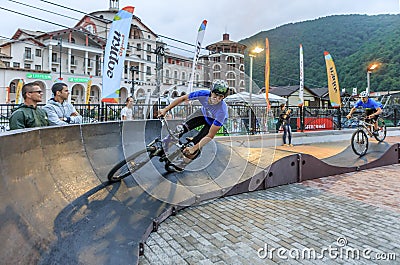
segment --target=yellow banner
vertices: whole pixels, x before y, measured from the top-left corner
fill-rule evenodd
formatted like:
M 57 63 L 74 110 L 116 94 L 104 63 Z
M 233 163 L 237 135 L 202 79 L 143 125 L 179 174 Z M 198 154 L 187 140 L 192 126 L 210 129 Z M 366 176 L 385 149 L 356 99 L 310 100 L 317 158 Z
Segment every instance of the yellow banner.
M 90 76 L 90 78 L 87 83 L 86 93 L 85 104 L 89 104 L 90 96 L 92 81 L 92 76 Z
M 11 102 L 10 97 L 10 87 L 6 87 L 6 103 L 9 104 Z
M 16 96 L 15 103 L 18 104 L 19 104 L 19 98 L 20 100 L 23 85 L 23 81 L 21 78 L 18 82 L 16 90 Z
M 269 96 L 269 90 L 270 84 L 269 86 L 270 70 L 270 57 L 269 46 L 269 42 L 268 38 L 266 38 L 265 43 L 265 54 L 266 58 L 265 65 L 265 84 L 266 102 L 269 109 L 270 105 Z
M 328 89 L 330 102 L 332 107 L 340 107 L 341 105 L 340 91 L 337 73 L 335 67 L 333 60 L 330 54 L 326 51 L 324 53 L 326 64 L 327 73 L 328 81 Z

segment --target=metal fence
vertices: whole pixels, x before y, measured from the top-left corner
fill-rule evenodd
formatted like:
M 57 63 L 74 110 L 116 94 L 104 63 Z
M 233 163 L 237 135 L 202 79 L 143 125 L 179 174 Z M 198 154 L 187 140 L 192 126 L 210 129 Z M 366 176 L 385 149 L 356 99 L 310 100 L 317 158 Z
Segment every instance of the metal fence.
M 248 104 L 234 103 L 236 104 L 229 104 L 229 118 L 225 123 L 223 133 L 236 134 L 259 134 L 275 132 L 279 130 L 279 126 L 278 119 L 280 111 L 278 107 L 272 107 L 268 110 L 265 106 L 253 106 L 251 109 Z M 342 109 L 328 108 L 306 107 L 288 106 L 292 110 L 291 119 L 291 126 L 293 131 L 326 130 L 332 129 L 335 130 L 355 127 L 356 125 L 346 119 L 346 115 L 350 110 L 350 108 L 340 108 Z M 120 120 L 120 113 L 125 104 L 112 104 L 102 103 L 100 104 L 76 104 L 74 105 L 77 110 L 83 117 L 83 123 L 92 123 L 102 121 L 113 121 Z M 159 105 L 133 104 L 133 115 L 135 120 L 154 119 L 157 115 L 159 109 L 165 107 L 165 105 Z M 201 105 L 191 104 L 184 104 L 175 107 L 170 113 L 168 118 L 177 119 L 184 119 L 201 107 Z M 387 126 L 400 126 L 399 108 L 389 106 L 385 108 L 382 117 L 385 119 Z M 4 131 L 8 129 L 8 119 L 14 108 L 18 105 L 12 104 L 0 104 L 0 131 Z M 40 107 L 45 104 L 39 104 Z

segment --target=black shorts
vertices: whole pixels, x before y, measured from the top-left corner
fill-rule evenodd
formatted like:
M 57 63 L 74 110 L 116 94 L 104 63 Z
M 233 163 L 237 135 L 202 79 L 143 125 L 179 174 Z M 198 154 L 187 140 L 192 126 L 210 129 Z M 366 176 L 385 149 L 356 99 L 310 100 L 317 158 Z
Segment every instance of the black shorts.
M 376 109 L 366 109 L 365 111 L 365 115 L 368 116 L 374 114 L 376 111 Z M 371 119 L 366 119 L 367 122 L 376 122 L 378 120 L 379 116 L 380 115 L 376 115 Z
M 184 131 L 178 136 L 181 137 L 185 133 L 202 125 L 204 125 L 197 135 L 194 136 L 192 141 L 195 145 L 196 144 L 203 138 L 207 135 L 210 129 L 211 125 L 208 124 L 200 108 L 198 110 L 191 114 L 186 120 L 183 124 L 184 128 Z

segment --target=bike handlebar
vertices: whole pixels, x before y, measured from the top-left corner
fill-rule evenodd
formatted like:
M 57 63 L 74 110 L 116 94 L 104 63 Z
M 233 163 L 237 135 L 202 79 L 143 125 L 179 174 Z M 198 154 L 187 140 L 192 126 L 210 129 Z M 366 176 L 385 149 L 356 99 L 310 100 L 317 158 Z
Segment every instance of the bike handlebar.
M 159 116 L 158 118 L 161 122 L 163 127 L 164 126 L 165 126 L 168 132 L 168 133 L 174 140 L 179 141 L 179 138 L 173 133 L 169 127 L 168 123 L 164 116 Z

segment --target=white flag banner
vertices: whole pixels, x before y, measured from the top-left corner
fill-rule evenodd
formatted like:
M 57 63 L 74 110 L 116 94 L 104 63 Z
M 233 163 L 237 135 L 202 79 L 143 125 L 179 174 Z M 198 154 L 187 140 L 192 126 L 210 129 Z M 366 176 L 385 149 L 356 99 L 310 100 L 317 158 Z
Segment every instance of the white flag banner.
M 207 20 L 203 20 L 203 21 L 200 26 L 198 32 L 198 34 L 196 42 L 196 46 L 195 55 L 193 59 L 192 67 L 192 71 L 190 76 L 189 83 L 188 91 L 189 93 L 192 92 L 193 88 L 193 86 L 195 71 L 197 63 L 200 53 L 201 48 L 201 44 L 204 38 L 206 26 L 207 24 Z
M 299 96 L 298 105 L 301 106 L 304 104 L 304 74 L 303 57 L 303 49 L 301 43 L 300 46 L 300 51 L 299 49 L 300 57 L 300 63 L 299 67 L 300 71 L 300 79 L 299 92 Z
M 120 10 L 114 17 L 107 40 L 104 59 L 102 83 L 102 102 L 118 103 L 120 85 L 126 53 L 126 48 L 128 43 L 129 33 L 131 26 L 132 18 L 134 10 L 133 6 L 127 6 Z

